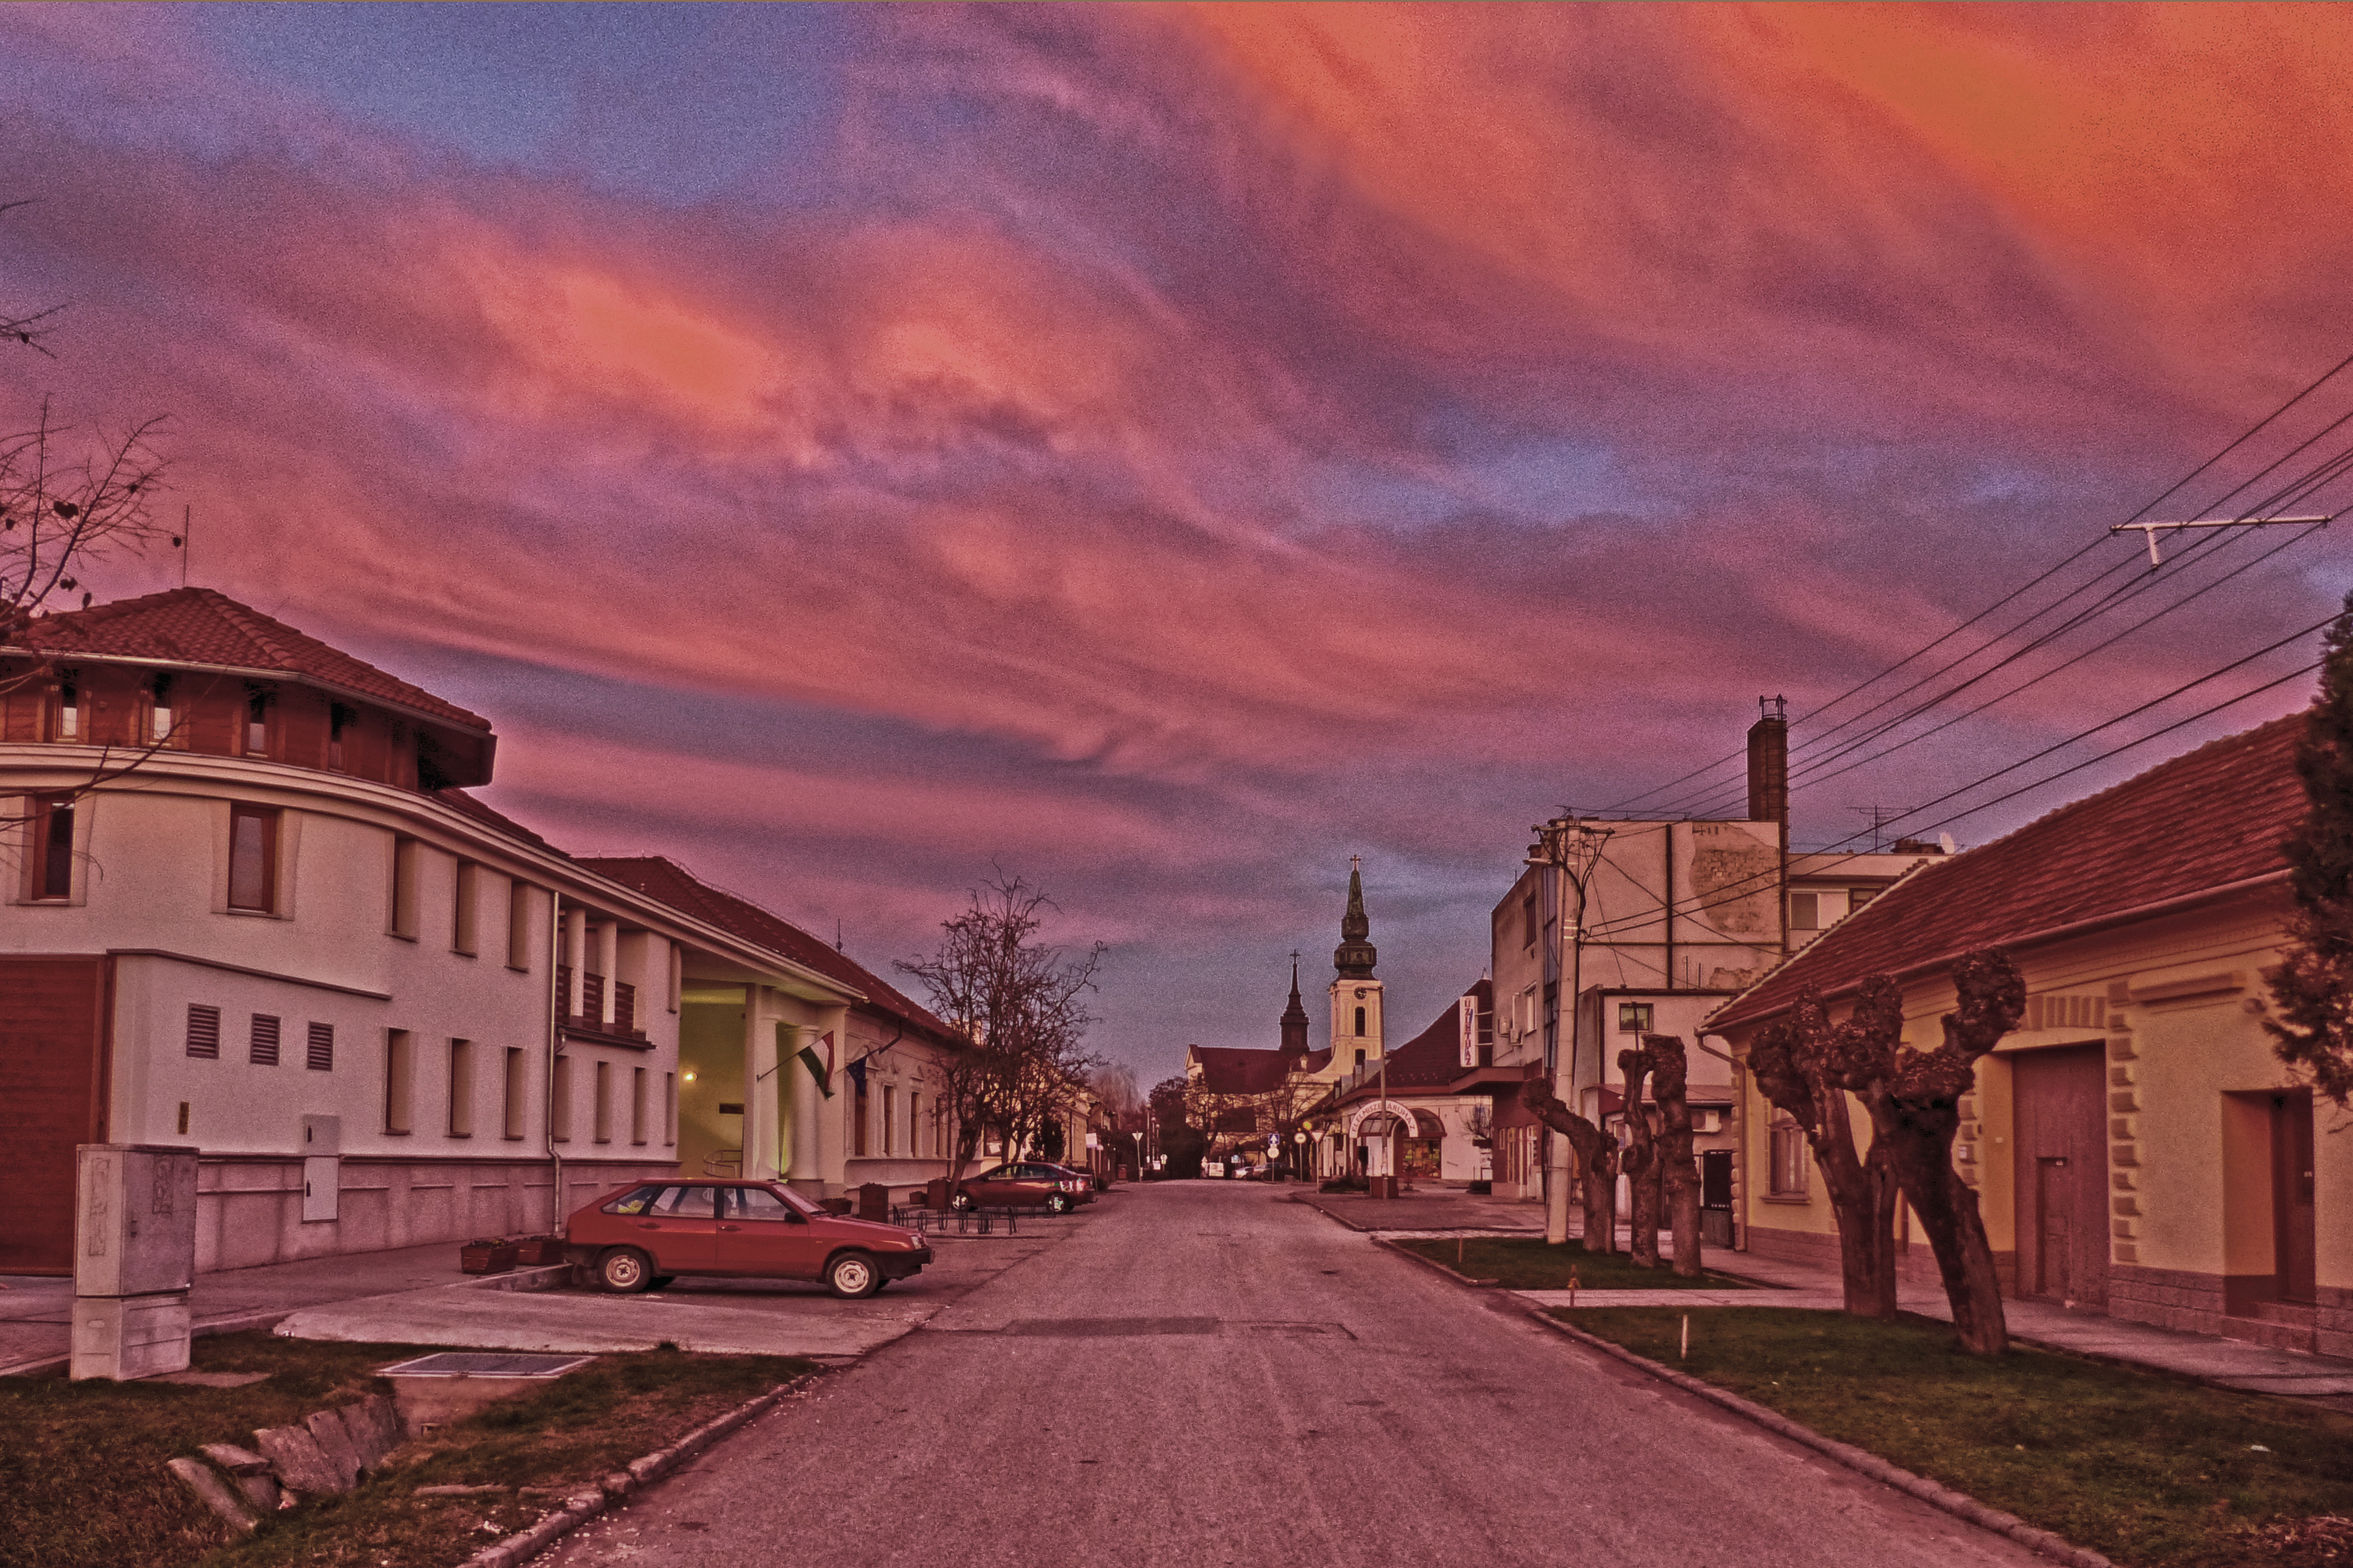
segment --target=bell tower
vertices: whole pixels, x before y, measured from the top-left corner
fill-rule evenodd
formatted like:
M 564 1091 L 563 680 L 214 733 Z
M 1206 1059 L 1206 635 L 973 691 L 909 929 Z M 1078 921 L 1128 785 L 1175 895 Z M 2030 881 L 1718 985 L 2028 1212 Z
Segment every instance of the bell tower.
M 1342 941 L 1335 952 L 1335 977 L 1330 988 L 1333 1066 L 1343 1073 L 1378 1060 L 1383 1054 L 1384 1026 L 1383 984 L 1374 974 L 1377 951 L 1369 941 L 1369 922 L 1364 907 L 1360 858 L 1352 856 L 1348 899 L 1341 927 Z
M 1293 964 L 1292 982 L 1288 1004 L 1280 1019 L 1280 1053 L 1295 1069 L 1296 1058 L 1304 1057 L 1308 1051 L 1308 1032 L 1311 1021 L 1303 1003 L 1298 985 L 1298 952 L 1292 953 Z

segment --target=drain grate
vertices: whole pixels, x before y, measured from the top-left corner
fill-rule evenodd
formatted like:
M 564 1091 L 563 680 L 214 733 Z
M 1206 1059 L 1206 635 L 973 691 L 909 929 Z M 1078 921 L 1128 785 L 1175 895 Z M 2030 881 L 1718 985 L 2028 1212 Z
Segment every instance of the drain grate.
M 1214 1335 L 1219 1331 L 1219 1321 L 1213 1317 L 1165 1317 L 1157 1318 L 1092 1318 L 1014 1321 L 1001 1331 L 1013 1335 L 1078 1338 L 1190 1335 Z
M 591 1362 L 592 1356 L 514 1352 L 451 1352 L 433 1353 L 385 1368 L 381 1375 L 430 1377 L 481 1376 L 553 1378 Z

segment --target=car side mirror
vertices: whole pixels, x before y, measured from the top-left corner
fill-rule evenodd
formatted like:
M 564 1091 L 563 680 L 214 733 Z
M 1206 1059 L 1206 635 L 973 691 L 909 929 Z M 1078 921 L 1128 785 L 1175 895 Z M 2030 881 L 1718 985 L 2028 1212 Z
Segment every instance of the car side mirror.
M 807 1225 L 807 1216 L 797 1210 L 787 1210 L 787 1215 L 788 1223 Z

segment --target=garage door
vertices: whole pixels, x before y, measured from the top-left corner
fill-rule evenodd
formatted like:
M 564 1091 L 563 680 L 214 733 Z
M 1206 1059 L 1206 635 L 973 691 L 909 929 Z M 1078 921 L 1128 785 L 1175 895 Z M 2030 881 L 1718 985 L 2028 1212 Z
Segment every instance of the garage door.
M 103 1140 L 101 1030 L 105 960 L 96 957 L 0 957 L 0 1190 L 11 1194 L 9 1204 L 0 1206 L 0 1275 L 70 1273 L 74 1215 L 76 1144 Z

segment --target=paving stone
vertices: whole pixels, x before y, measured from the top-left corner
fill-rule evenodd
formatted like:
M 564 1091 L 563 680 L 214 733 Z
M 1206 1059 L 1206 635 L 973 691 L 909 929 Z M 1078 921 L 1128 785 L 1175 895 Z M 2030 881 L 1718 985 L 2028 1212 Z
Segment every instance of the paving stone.
M 363 1467 L 355 1443 L 339 1411 L 329 1409 L 311 1413 L 303 1421 L 335 1471 L 341 1483 L 335 1489 L 349 1490 L 355 1485 Z
M 258 1519 L 243 1496 L 202 1461 L 187 1458 L 176 1458 L 167 1461 L 167 1469 L 216 1513 L 241 1533 L 250 1533 L 258 1527 Z
M 203 1446 L 202 1452 L 228 1474 L 238 1477 L 268 1472 L 272 1462 L 265 1456 L 233 1444 L 216 1443 Z
M 255 1431 L 258 1449 L 270 1459 L 281 1484 L 300 1493 L 327 1493 L 348 1489 L 341 1481 L 338 1469 L 311 1434 L 305 1426 L 292 1426 Z

